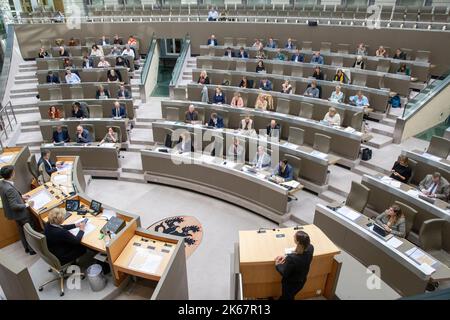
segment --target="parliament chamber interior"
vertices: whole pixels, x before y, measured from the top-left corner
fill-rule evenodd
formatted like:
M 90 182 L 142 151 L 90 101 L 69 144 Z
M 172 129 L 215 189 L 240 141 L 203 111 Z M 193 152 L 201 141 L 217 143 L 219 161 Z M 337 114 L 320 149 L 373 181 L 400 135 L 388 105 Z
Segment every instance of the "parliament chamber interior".
M 437 299 L 450 293 L 450 0 L 13 0 L 1 2 L 0 146 L 0 300 L 228 300 L 240 301 L 298 300 L 362 300 Z

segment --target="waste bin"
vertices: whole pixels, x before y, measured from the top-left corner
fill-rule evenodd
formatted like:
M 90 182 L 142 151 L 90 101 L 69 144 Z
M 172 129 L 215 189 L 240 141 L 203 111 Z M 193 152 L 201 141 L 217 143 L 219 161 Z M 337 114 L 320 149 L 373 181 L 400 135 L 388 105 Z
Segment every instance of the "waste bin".
M 89 266 L 86 271 L 88 280 L 91 288 L 94 291 L 101 291 L 106 285 L 106 280 L 103 274 L 102 267 L 102 266 L 98 264 L 94 264 L 90 266 Z

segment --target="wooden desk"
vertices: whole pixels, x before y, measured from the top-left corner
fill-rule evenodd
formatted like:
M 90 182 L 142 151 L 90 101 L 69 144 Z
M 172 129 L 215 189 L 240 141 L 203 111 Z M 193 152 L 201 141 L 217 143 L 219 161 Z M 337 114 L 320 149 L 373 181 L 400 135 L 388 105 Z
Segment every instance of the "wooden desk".
M 242 275 L 243 283 L 244 298 L 260 298 L 277 297 L 281 295 L 281 277 L 275 268 L 275 257 L 285 254 L 285 249 L 295 247 L 294 234 L 298 231 L 293 228 L 284 228 L 273 230 L 266 230 L 262 234 L 255 230 L 249 231 L 239 231 L 239 245 L 240 271 Z M 330 283 L 334 281 L 337 276 L 337 267 L 334 256 L 340 253 L 339 248 L 315 225 L 302 226 L 300 230 L 305 231 L 310 237 L 311 243 L 314 247 L 314 254 L 307 280 L 303 289 L 296 295 L 296 299 L 303 299 L 323 295 L 327 297 L 331 297 L 331 292 L 329 292 Z

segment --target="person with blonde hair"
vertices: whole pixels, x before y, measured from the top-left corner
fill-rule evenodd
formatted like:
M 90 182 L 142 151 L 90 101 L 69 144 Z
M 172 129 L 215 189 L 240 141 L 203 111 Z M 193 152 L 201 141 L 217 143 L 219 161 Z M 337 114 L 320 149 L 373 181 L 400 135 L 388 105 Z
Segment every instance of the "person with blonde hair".
M 44 231 L 49 251 L 57 257 L 62 265 L 75 261 L 78 258 L 85 254 L 86 248 L 81 243 L 86 225 L 84 221 L 74 224 L 63 225 L 65 218 L 66 211 L 62 208 L 54 208 L 49 211 L 48 216 L 48 222 L 45 226 Z M 69 230 L 74 229 L 75 228 L 80 228 L 76 235 L 73 235 Z
M 266 98 L 265 99 L 265 94 L 262 93 L 257 96 L 257 97 L 255 105 L 255 109 L 266 110 L 267 110 L 268 106 L 268 102 Z
M 244 102 L 242 97 L 241 96 L 240 92 L 235 92 L 231 101 L 231 106 L 236 107 L 244 107 Z
M 198 82 L 200 84 L 206 85 L 211 83 L 210 82 L 210 81 L 206 71 L 204 70 L 202 70 L 199 77 Z
M 323 120 L 327 122 L 330 125 L 336 126 L 340 126 L 341 122 L 341 119 L 339 113 L 338 114 L 336 108 L 332 107 L 330 107 L 329 110 L 324 117 L 324 119 Z

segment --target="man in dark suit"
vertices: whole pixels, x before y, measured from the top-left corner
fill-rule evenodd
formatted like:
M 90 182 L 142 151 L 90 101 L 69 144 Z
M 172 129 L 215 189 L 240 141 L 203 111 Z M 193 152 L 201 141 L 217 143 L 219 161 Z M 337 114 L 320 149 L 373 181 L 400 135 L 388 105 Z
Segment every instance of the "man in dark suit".
M 47 83 L 60 83 L 60 81 L 58 75 L 53 73 L 53 71 L 49 71 L 47 77 Z
M 100 38 L 98 42 L 96 43 L 101 46 L 108 45 L 110 44 L 110 40 L 108 39 L 103 35 L 101 39 Z
M 88 130 L 83 128 L 81 125 L 78 125 L 76 131 L 76 142 L 79 143 L 88 143 L 92 142 L 92 139 Z
M 42 151 L 41 156 L 37 164 L 38 171 L 41 164 L 44 163 L 45 169 L 47 173 L 49 176 L 53 173 L 57 171 L 57 168 L 55 163 L 54 162 L 50 160 L 50 154 L 51 154 L 50 150 L 46 149 Z
M 124 107 L 117 101 L 116 101 L 112 110 L 112 114 L 113 118 L 125 118 L 126 116 L 126 111 Z
M 279 137 L 281 129 L 280 128 L 280 124 L 276 123 L 276 121 L 275 120 L 271 120 L 270 124 L 267 126 L 266 131 L 268 136 L 271 137 Z
M 218 115 L 218 114 L 214 112 L 214 113 L 211 114 L 209 121 L 207 124 L 207 126 L 217 128 L 224 128 L 224 125 L 223 118 Z
M 130 92 L 126 89 L 124 85 L 121 85 L 117 94 L 117 98 L 120 99 L 131 99 L 131 97 Z
M 53 131 L 53 141 L 54 143 L 58 143 L 65 142 L 63 143 L 70 142 L 70 139 L 67 130 L 62 128 L 62 126 L 57 126 L 55 131 Z
M 238 57 L 241 58 L 247 59 L 248 58 L 248 54 L 243 47 L 240 47 L 238 54 Z
M 207 45 L 212 46 L 217 46 L 218 44 L 217 39 L 216 39 L 214 34 L 212 34 L 208 40 L 207 43 Z
M 199 120 L 198 113 L 195 109 L 194 105 L 191 104 L 185 114 L 185 122 L 190 123 L 194 121 L 198 121 Z
M 26 253 L 32 255 L 36 254 L 28 244 L 25 237 L 23 227 L 26 223 L 30 223 L 31 226 L 35 226 L 28 210 L 29 207 L 34 205 L 34 201 L 29 200 L 29 196 L 22 195 L 20 191 L 15 188 L 13 180 L 15 175 L 14 166 L 6 165 L 0 169 L 0 175 L 4 180 L 0 180 L 0 195 L 5 215 L 7 219 L 16 221 L 21 241 Z
M 301 54 L 299 49 L 296 49 L 296 52 L 292 55 L 291 60 L 291 61 L 298 62 L 303 62 L 304 60 L 304 56 Z
M 272 85 L 271 81 L 266 78 L 264 78 L 260 81 L 259 86 L 259 88 L 266 91 L 272 91 Z
M 227 49 L 225 51 L 224 56 L 231 58 L 236 56 L 235 55 L 235 54 L 231 47 L 227 47 Z

